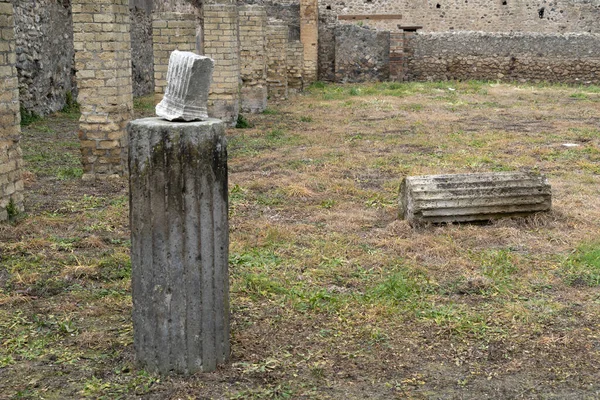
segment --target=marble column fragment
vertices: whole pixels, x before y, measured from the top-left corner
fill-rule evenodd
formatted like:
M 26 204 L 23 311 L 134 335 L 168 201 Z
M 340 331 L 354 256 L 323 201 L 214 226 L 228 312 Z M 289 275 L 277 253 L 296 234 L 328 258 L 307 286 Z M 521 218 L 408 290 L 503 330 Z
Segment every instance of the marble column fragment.
M 208 95 L 214 67 L 214 63 L 212 59 L 189 52 L 181 52 L 176 50 L 171 53 L 167 76 L 167 84 L 164 97 L 156 107 L 156 115 L 170 121 L 191 121 L 204 120 L 208 119 L 207 108 Z
M 484 221 L 506 217 L 522 216 L 551 209 L 551 188 L 545 176 L 521 172 L 507 172 L 505 173 L 455 174 L 406 177 L 401 184 L 400 195 L 400 216 L 412 224 L 479 221 Z
M 230 356 L 229 288 L 228 279 L 228 206 L 227 155 L 224 122 L 214 119 L 198 122 L 171 122 L 158 118 L 147 118 L 131 122 L 128 127 L 130 146 L 129 158 L 132 280 L 134 345 L 137 363 L 148 371 L 163 374 L 190 374 L 213 371 L 220 364 L 227 362 Z

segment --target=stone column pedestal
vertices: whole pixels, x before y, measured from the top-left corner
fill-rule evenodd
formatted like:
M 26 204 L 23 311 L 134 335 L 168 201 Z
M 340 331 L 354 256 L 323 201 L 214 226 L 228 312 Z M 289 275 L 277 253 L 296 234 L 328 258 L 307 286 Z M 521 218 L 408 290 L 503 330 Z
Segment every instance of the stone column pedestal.
M 131 122 L 128 127 L 130 146 L 129 156 L 132 280 L 134 337 L 134 345 L 138 364 L 149 371 L 164 374 L 174 373 L 187 374 L 212 371 L 219 365 L 228 361 L 230 354 L 229 331 L 228 242 L 228 209 L 227 156 L 224 122 L 214 119 L 198 122 L 177 123 L 155 118 L 147 118 Z

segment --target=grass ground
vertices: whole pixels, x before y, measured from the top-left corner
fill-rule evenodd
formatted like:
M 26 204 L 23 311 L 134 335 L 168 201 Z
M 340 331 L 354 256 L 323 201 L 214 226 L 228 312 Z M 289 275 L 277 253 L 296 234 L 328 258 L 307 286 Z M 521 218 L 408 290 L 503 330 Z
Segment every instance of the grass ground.
M 26 162 L 26 213 L 0 228 L 0 398 L 31 399 L 100 398 L 205 399 L 485 399 L 597 399 L 600 392 L 600 87 L 520 86 L 474 82 L 350 85 L 314 85 L 307 94 L 268 109 L 264 114 L 246 116 L 251 128 L 228 130 L 230 179 L 232 362 L 215 372 L 186 378 L 153 376 L 135 367 L 132 344 L 127 182 L 90 183 L 79 180 L 77 113 L 61 113 L 24 126 L 22 145 Z M 514 170 L 534 170 L 547 175 L 553 187 L 553 212 L 481 225 L 430 226 L 414 230 L 397 218 L 397 191 L 404 175 Z M 150 99 L 137 99 L 138 115 L 151 113 Z

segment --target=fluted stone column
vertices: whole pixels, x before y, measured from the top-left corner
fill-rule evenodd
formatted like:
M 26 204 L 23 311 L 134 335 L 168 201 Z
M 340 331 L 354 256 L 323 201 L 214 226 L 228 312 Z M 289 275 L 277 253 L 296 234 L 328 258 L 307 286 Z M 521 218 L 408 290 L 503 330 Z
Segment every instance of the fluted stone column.
M 134 345 L 137 361 L 145 369 L 163 374 L 175 373 L 190 374 L 201 371 L 213 371 L 218 365 L 228 361 L 230 354 L 229 331 L 228 244 L 228 206 L 227 157 L 224 122 L 214 119 L 198 122 L 170 122 L 155 117 L 132 121 L 128 128 L 130 143 L 129 167 L 130 171 L 130 210 L 132 237 L 132 274 Z
M 401 184 L 399 203 L 401 218 L 405 219 L 412 225 L 431 223 L 483 221 L 506 217 L 522 216 L 541 211 L 548 211 L 551 207 L 551 188 L 545 176 L 520 172 L 508 172 L 504 173 L 456 174 L 406 177 Z
M 22 159 L 22 152 L 19 144 L 21 134 L 20 127 L 19 94 L 17 72 L 15 66 L 16 62 L 14 32 L 13 6 L 11 1 L 0 0 L 0 221 L 6 220 L 14 213 L 23 211 L 23 181 L 21 177 Z

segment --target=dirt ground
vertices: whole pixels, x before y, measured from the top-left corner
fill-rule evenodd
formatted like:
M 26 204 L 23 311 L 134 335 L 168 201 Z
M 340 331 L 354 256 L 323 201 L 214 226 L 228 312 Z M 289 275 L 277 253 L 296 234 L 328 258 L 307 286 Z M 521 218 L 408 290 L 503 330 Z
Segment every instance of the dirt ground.
M 245 115 L 249 128 L 228 130 L 231 240 L 230 253 L 232 361 L 215 372 L 187 377 L 158 377 L 136 367 L 133 357 L 131 309 L 127 181 L 81 182 L 76 112 L 61 113 L 24 125 L 22 144 L 26 166 L 26 212 L 0 227 L 0 399 L 492 399 L 599 399 L 600 390 L 600 87 L 520 86 L 480 82 L 390 83 L 348 86 L 314 84 L 305 94 L 272 106 L 260 115 Z M 553 210 L 547 213 L 483 224 L 439 225 L 414 229 L 398 218 L 398 187 L 405 175 L 520 170 L 547 174 L 553 189 Z M 136 100 L 138 116 L 152 114 L 151 97 Z

